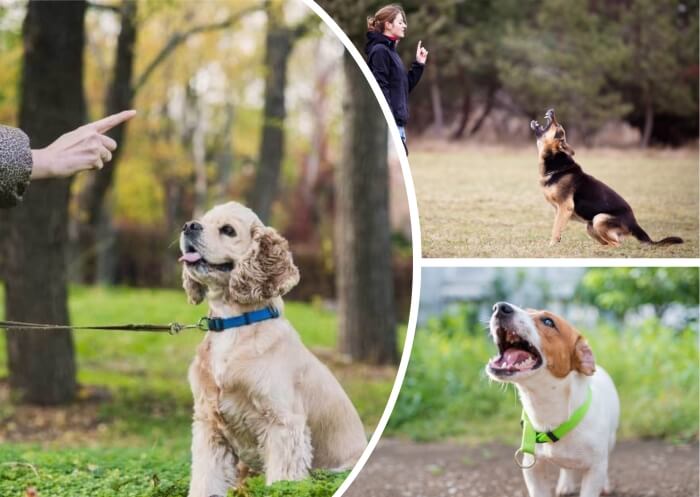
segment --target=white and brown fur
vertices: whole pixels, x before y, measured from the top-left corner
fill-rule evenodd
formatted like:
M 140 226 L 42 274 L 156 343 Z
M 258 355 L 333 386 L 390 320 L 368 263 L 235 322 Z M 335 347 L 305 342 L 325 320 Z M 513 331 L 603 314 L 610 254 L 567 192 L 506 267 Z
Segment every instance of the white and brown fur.
M 618 193 L 602 182 L 584 172 L 579 164 L 573 159 L 574 151 L 566 140 L 566 133 L 562 125 L 557 121 L 552 108 L 545 115 L 545 122 L 542 127 L 537 121 L 531 121 L 530 126 L 536 135 L 539 160 L 540 185 L 546 199 L 555 209 L 555 218 L 551 234 L 550 245 L 555 245 L 561 241 L 562 232 L 568 221 L 572 219 L 586 223 L 588 235 L 602 245 L 616 247 L 620 245 L 623 237 L 630 234 L 644 244 L 653 245 L 666 245 L 684 243 L 680 237 L 671 236 L 654 242 L 637 222 L 631 207 Z
M 257 472 L 264 472 L 267 484 L 280 480 L 298 480 L 306 477 L 313 468 L 344 470 L 352 468 L 366 447 L 366 437 L 362 423 L 352 403 L 334 376 L 302 343 L 298 334 L 284 316 L 282 296 L 298 283 L 299 275 L 286 241 L 272 228 L 265 226 L 251 210 L 233 201 L 213 208 L 198 221 L 186 224 L 181 239 L 182 254 L 195 251 L 203 258 L 196 263 L 184 263 L 183 285 L 192 304 L 208 299 L 210 316 L 229 317 L 271 305 L 280 311 L 281 317 L 218 332 L 207 332 L 188 373 L 194 399 L 192 454 L 192 471 L 189 497 L 223 496 L 239 482 L 241 463 Z
M 554 429 L 569 419 L 573 412 L 585 402 L 589 386 L 593 392 L 591 404 L 583 420 L 564 437 L 555 443 L 536 444 L 536 462 L 531 468 L 522 470 L 530 497 L 549 497 L 553 494 L 547 474 L 547 462 L 561 469 L 555 491 L 557 496 L 573 494 L 580 490 L 580 497 L 596 497 L 611 492 L 612 488 L 608 473 L 609 456 L 615 444 L 620 410 L 619 399 L 614 385 L 608 374 L 595 363 L 593 353 L 583 336 L 564 319 L 548 311 L 524 310 L 505 302 L 496 303 L 490 322 L 491 335 L 502 357 L 504 349 L 511 346 L 526 347 L 538 356 L 536 364 L 525 370 L 506 370 L 499 367 L 499 356 L 492 358 L 486 369 L 488 375 L 497 381 L 514 383 L 523 407 L 536 430 L 546 432 Z

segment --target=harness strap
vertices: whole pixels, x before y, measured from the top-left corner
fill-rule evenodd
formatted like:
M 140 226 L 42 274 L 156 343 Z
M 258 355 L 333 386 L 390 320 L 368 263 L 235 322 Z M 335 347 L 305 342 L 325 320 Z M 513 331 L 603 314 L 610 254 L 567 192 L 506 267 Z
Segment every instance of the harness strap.
M 539 443 L 555 443 L 563 438 L 570 432 L 575 429 L 585 416 L 590 406 L 592 399 L 592 391 L 589 385 L 586 399 L 583 404 L 576 409 L 572 414 L 569 419 L 551 431 L 543 432 L 536 431 L 523 408 L 521 418 L 521 424 L 523 431 L 521 445 L 516 454 L 519 452 L 525 454 L 535 455 L 535 445 Z

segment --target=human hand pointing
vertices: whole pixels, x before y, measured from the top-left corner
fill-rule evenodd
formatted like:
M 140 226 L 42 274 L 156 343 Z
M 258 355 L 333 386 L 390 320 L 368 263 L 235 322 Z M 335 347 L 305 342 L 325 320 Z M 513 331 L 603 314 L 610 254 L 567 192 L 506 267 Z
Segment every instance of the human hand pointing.
M 105 135 L 107 131 L 131 118 L 136 114 L 136 110 L 126 110 L 82 126 L 61 136 L 45 148 L 32 151 L 33 164 L 31 176 L 32 179 L 42 179 L 58 177 L 69 177 L 83 170 L 96 169 L 102 169 L 105 163 L 111 160 L 113 151 L 117 148 L 117 142 Z
M 416 61 L 421 64 L 425 64 L 427 59 L 428 53 L 428 52 L 422 45 L 422 40 L 419 40 L 416 53 Z

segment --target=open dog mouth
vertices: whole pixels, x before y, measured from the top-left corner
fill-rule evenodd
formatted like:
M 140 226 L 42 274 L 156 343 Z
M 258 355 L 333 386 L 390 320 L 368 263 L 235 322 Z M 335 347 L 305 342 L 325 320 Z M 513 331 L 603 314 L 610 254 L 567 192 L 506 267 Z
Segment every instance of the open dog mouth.
M 184 252 L 177 262 L 184 262 L 189 267 L 195 267 L 199 269 L 211 269 L 219 271 L 232 271 L 234 267 L 233 262 L 217 264 L 211 263 L 205 260 L 193 245 L 187 244 Z
M 552 123 L 554 119 L 554 109 L 549 109 L 544 116 L 545 120 L 544 125 L 540 125 L 535 119 L 530 122 L 530 127 L 535 133 L 538 138 L 542 135 L 548 130 Z
M 519 335 L 516 331 L 500 327 L 497 329 L 497 345 L 499 349 L 499 354 L 491 359 L 488 364 L 489 369 L 497 376 L 510 376 L 517 373 L 531 371 L 540 367 L 543 363 L 541 355 L 535 346 Z

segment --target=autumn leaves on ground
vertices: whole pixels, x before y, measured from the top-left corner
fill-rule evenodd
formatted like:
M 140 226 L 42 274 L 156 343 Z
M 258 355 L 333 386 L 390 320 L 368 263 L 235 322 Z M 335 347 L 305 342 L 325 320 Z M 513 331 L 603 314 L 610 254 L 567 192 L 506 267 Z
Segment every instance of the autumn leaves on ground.
M 576 149 L 576 159 L 585 171 L 607 184 L 623 196 L 632 207 L 638 221 L 654 240 L 673 235 L 685 239 L 684 244 L 662 247 L 643 246 L 632 237 L 626 237 L 619 248 L 604 247 L 589 237 L 584 224 L 572 220 L 567 225 L 557 246 L 548 246 L 555 212 L 544 198 L 540 188 L 536 146 L 518 148 L 456 145 L 436 142 L 415 144 L 410 157 L 412 175 L 416 190 L 422 234 L 422 248 L 424 257 L 531 257 L 538 258 L 561 257 L 698 257 L 698 174 L 697 149 L 655 150 Z
M 202 337 L 201 332 L 190 330 L 174 336 L 163 333 L 75 332 L 80 388 L 79 401 L 71 406 L 46 408 L 14 405 L 9 402 L 6 382 L 0 382 L 0 496 L 19 496 L 28 488 L 35 487 L 41 496 L 125 496 L 174 497 L 186 495 L 189 478 L 189 453 L 192 401 L 186 377 L 186 370 Z M 315 305 L 288 303 L 285 312 L 300 332 L 305 343 L 331 367 L 356 405 L 369 433 L 373 430 L 383 410 L 394 380 L 395 369 L 356 365 L 340 359 L 333 351 L 336 343 L 336 319 L 334 313 Z M 113 322 L 193 323 L 207 312 L 204 306 L 188 306 L 182 292 L 175 290 L 102 289 L 75 287 L 71 289 L 70 308 L 76 325 Z M 345 476 L 320 473 L 304 485 L 336 489 Z M 0 343 L 0 377 L 6 377 L 5 345 Z M 254 478 L 251 483 L 254 489 L 258 483 Z M 285 495 L 282 485 L 279 495 Z

